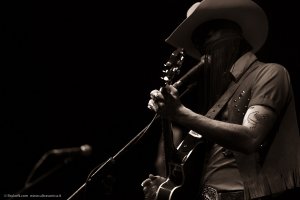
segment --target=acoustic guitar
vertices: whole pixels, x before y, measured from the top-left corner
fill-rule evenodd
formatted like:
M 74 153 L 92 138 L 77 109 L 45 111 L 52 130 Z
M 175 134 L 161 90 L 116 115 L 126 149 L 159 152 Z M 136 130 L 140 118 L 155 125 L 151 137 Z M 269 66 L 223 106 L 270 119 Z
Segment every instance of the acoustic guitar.
M 160 184 L 156 193 L 155 200 L 180 200 L 193 199 L 197 194 L 200 188 L 201 179 L 204 154 L 204 141 L 201 135 L 191 130 L 176 148 L 173 141 L 172 123 L 168 120 L 164 118 L 161 118 L 165 157 L 167 180 Z M 174 78 L 179 73 L 184 57 L 184 50 L 179 48 L 172 53 L 169 59 L 164 65 L 162 80 L 164 81 L 164 84 L 172 84 Z

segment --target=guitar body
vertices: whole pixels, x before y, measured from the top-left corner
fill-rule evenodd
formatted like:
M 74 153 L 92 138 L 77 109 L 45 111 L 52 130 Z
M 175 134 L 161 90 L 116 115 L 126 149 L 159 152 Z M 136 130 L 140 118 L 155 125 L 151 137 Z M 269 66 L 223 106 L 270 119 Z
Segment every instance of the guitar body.
M 156 194 L 156 200 L 179 200 L 194 199 L 199 191 L 202 174 L 202 169 L 204 158 L 204 142 L 202 138 L 196 137 L 190 134 L 188 134 L 178 148 L 178 154 L 180 158 L 177 162 L 173 160 L 173 161 L 168 163 L 169 169 L 169 175 L 166 181 L 160 185 Z

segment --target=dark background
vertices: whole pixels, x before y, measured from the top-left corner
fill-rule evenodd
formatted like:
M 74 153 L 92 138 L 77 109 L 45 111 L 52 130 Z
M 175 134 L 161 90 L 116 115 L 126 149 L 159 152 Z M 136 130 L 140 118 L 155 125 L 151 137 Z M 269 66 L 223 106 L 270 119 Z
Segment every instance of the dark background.
M 155 157 L 156 145 L 159 136 L 155 126 L 149 130 L 149 134 L 136 144 L 129 147 L 125 146 L 149 123 L 154 115 L 147 108 L 149 93 L 152 89 L 160 87 L 160 78 L 162 67 L 174 49 L 163 41 L 185 17 L 186 11 L 194 1 L 165 0 L 160 2 L 148 1 L 116 1 L 110 2 L 49 1 L 32 4 L 28 1 L 17 1 L 1 2 L 1 60 L 0 73 L 1 105 L 0 112 L 1 150 L 0 199 L 7 194 L 15 194 L 21 190 L 27 177 L 35 164 L 48 151 L 55 148 L 79 147 L 84 144 L 90 144 L 94 150 L 90 156 L 79 156 L 66 163 L 66 156 L 49 156 L 37 172 L 36 178 L 58 165 L 63 166 L 21 194 L 37 194 L 62 195 L 61 199 L 66 199 L 82 185 L 91 171 L 111 157 L 116 156 L 116 163 L 105 167 L 95 175 L 85 194 L 92 195 L 101 199 L 143 199 L 140 183 L 145 179 L 149 172 L 154 172 L 153 162 Z M 299 32 L 297 28 L 299 13 L 296 9 L 296 2 L 281 3 L 282 1 L 264 0 L 255 1 L 264 8 L 270 20 L 270 30 L 269 37 L 265 45 L 258 53 L 262 61 L 277 62 L 285 66 L 290 73 L 294 88 L 296 101 L 299 101 L 297 79 L 300 62 L 299 45 Z M 183 66 L 183 71 L 194 61 L 187 56 Z M 115 156 L 123 148 L 122 154 Z M 111 181 L 114 187 L 109 187 Z M 299 104 L 296 111 L 299 113 Z

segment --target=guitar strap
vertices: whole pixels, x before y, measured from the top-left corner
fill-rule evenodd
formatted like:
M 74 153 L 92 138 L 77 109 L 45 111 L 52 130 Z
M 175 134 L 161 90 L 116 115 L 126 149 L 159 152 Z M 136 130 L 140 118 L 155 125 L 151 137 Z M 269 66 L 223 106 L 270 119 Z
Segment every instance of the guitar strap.
M 211 108 L 206 114 L 205 116 L 209 118 L 214 119 L 221 110 L 226 104 L 233 95 L 238 88 L 246 77 L 258 67 L 259 61 L 258 63 L 256 59 L 255 61 L 253 61 L 247 70 L 242 76 L 236 83 L 232 81 L 231 85 L 229 87 L 223 94 L 215 104 Z

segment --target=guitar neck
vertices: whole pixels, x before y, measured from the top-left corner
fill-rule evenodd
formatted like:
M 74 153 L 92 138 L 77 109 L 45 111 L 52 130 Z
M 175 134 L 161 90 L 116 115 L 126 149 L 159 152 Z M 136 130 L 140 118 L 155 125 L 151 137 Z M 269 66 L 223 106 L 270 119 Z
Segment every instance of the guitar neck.
M 163 140 L 164 144 L 165 163 L 166 175 L 169 175 L 169 163 L 175 159 L 176 159 L 176 162 L 178 157 L 177 155 L 177 150 L 174 145 L 173 138 L 172 125 L 170 121 L 161 117 L 162 123 Z M 164 65 L 165 69 L 163 71 L 163 75 L 160 80 L 163 80 L 164 85 L 168 84 L 172 84 L 172 82 L 175 76 L 179 73 L 184 57 L 184 51 L 182 48 L 178 48 L 174 51 L 173 51 L 169 59 Z M 160 89 L 163 90 L 163 87 Z
M 170 121 L 162 118 L 161 120 L 162 122 L 162 127 L 164 146 L 165 168 L 165 172 L 168 177 L 169 173 L 169 163 L 172 162 L 178 158 L 177 155 L 177 150 L 174 144 L 173 137 L 172 125 Z

